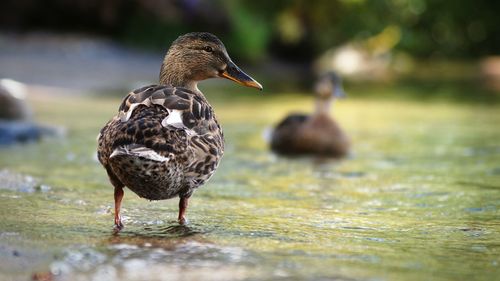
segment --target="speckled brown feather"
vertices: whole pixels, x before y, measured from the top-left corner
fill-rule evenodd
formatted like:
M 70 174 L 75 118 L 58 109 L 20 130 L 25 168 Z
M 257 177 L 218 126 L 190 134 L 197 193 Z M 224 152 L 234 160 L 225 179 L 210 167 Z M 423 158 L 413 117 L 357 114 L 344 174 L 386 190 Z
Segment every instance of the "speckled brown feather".
M 158 200 L 171 198 L 178 195 L 187 197 L 198 187 L 209 179 L 216 169 L 223 154 L 224 144 L 222 131 L 210 105 L 202 95 L 186 89 L 159 85 L 152 85 L 135 90 L 127 95 L 120 106 L 118 115 L 109 121 L 101 131 L 98 141 L 98 156 L 99 160 L 107 170 L 111 180 L 118 181 L 142 197 L 151 200 Z M 180 112 L 182 123 L 180 127 L 164 123 L 174 111 Z M 147 152 L 148 157 L 143 157 L 143 151 Z M 151 157 L 151 153 L 156 154 Z

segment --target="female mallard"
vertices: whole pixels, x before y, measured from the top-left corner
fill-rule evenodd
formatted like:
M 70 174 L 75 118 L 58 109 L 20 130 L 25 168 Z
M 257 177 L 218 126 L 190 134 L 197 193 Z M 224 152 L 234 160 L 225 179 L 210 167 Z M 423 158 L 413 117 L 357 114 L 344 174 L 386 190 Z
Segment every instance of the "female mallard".
M 98 159 L 106 170 L 114 188 L 115 210 L 115 229 L 120 230 L 123 226 L 120 215 L 120 208 L 125 185 L 141 197 L 151 200 L 161 200 L 180 196 L 178 220 L 180 224 L 186 224 L 185 213 L 189 199 L 195 189 L 206 182 L 214 173 L 223 154 L 224 148 L 223 134 L 212 108 L 197 86 L 198 82 L 209 78 L 222 77 L 246 86 L 263 90 L 260 84 L 237 67 L 231 60 L 222 42 L 215 36 L 209 33 L 190 33 L 179 37 L 173 42 L 164 59 L 160 72 L 160 84 L 147 86 L 133 91 L 126 96 L 119 108 L 119 113 L 104 126 L 98 138 Z
M 317 93 L 316 100 L 316 111 L 310 116 L 303 114 L 292 114 L 288 116 L 277 125 L 272 134 L 271 141 L 271 149 L 277 153 L 289 155 L 308 154 L 333 157 L 340 157 L 344 156 L 348 153 L 350 144 L 348 137 L 343 132 L 339 126 L 329 115 L 331 104 L 335 98 L 344 96 L 340 77 L 334 73 L 331 72 L 324 75 L 317 81 L 315 89 Z

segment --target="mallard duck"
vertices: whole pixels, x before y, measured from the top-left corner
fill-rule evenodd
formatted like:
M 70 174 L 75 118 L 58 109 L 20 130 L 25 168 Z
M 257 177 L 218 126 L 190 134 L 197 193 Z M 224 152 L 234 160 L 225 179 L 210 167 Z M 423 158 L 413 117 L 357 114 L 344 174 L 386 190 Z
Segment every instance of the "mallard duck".
M 185 214 L 190 196 L 213 175 L 218 166 L 224 151 L 224 141 L 223 134 L 212 107 L 197 86 L 198 82 L 206 79 L 219 77 L 229 79 L 242 85 L 262 90 L 262 86 L 232 62 L 223 43 L 213 34 L 202 32 L 184 34 L 174 41 L 167 52 L 160 70 L 159 85 L 149 85 L 133 91 L 126 96 L 120 106 L 118 114 L 103 127 L 98 137 L 98 159 L 105 169 L 114 188 L 115 214 L 115 230 L 121 230 L 123 226 L 120 215 L 121 202 L 124 194 L 123 189 L 126 186 L 140 197 L 151 200 L 162 200 L 180 196 L 178 220 L 182 226 L 187 222 Z
M 317 94 L 315 111 L 312 115 L 300 114 L 291 114 L 281 121 L 272 132 L 270 145 L 272 150 L 279 154 L 292 155 L 307 154 L 331 157 L 341 157 L 346 155 L 349 150 L 350 142 L 335 120 L 330 117 L 331 104 L 335 98 L 344 96 L 341 79 L 335 72 L 329 72 L 320 77 L 316 83 L 315 89 Z

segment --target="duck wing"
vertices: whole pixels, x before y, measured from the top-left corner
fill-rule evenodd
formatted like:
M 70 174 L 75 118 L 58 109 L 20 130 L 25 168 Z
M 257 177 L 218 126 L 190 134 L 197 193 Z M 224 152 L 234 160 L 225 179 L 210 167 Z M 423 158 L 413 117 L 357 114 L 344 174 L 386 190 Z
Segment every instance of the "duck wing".
M 187 89 L 162 85 L 150 85 L 133 91 L 125 97 L 119 108 L 119 112 L 101 131 L 99 138 L 98 158 L 103 165 L 107 167 L 110 158 L 117 154 L 123 153 L 156 161 L 173 162 L 182 168 L 185 177 L 191 177 L 196 182 L 201 184 L 213 174 L 223 154 L 224 144 L 222 131 L 217 121 L 212 108 L 203 96 Z

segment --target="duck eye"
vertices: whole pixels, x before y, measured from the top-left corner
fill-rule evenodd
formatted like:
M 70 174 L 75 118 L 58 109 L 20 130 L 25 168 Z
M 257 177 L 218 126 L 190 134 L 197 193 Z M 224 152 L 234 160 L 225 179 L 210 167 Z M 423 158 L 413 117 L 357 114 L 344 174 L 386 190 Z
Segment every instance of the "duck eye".
M 213 50 L 211 46 L 205 46 L 204 49 L 206 52 L 212 52 Z

